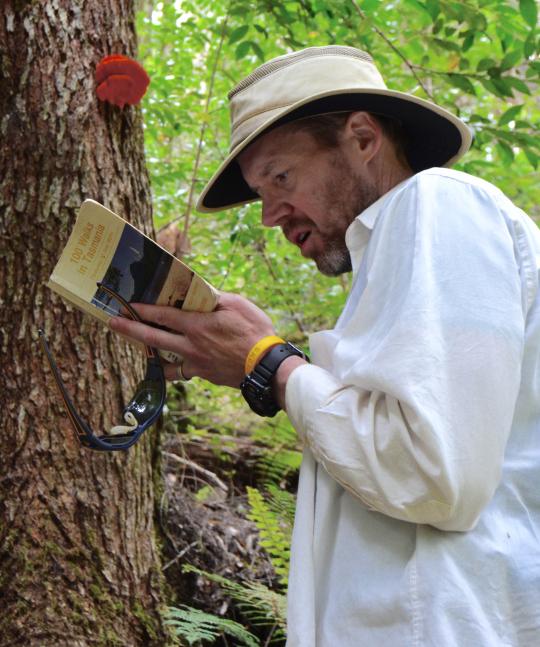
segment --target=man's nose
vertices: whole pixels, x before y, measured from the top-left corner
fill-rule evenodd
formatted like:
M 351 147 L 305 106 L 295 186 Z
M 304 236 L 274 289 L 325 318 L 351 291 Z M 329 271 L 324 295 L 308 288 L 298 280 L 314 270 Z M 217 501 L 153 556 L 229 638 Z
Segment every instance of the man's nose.
M 261 218 L 263 226 L 272 227 L 279 226 L 282 219 L 290 215 L 292 211 L 292 206 L 285 201 L 268 197 L 262 199 L 262 211 Z

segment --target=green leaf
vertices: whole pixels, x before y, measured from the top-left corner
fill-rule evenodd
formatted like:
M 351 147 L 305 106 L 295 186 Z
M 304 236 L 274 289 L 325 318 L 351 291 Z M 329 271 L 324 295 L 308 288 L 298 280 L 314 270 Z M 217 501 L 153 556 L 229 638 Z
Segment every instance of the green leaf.
M 480 12 L 477 12 L 470 22 L 475 31 L 482 32 L 486 30 L 488 26 L 487 20 L 484 14 Z
M 250 41 L 242 41 L 237 47 L 235 51 L 235 56 L 236 60 L 238 60 L 244 58 L 248 53 L 250 49 Z
M 455 42 L 438 38 L 433 38 L 432 41 L 441 48 L 448 51 L 459 52 L 461 51 L 461 46 Z
M 444 26 L 444 20 L 443 18 L 439 18 L 434 24 L 432 28 L 432 32 L 434 35 L 440 33 Z
M 440 12 L 440 4 L 439 0 L 426 0 L 425 6 L 433 21 L 436 20 Z
M 265 56 L 261 48 L 257 43 L 253 41 L 249 41 L 252 49 L 261 62 L 265 62 Z
M 507 76 L 500 80 L 503 81 L 509 86 L 517 90 L 522 93 L 529 95 L 532 93 L 526 83 L 522 80 L 516 77 L 512 76 Z
M 496 78 L 492 79 L 493 85 L 498 89 L 502 96 L 510 97 L 513 98 L 512 86 L 508 79 L 511 77 L 507 77 L 505 78 Z
M 370 12 L 378 9 L 380 4 L 380 0 L 362 0 L 362 8 L 365 12 L 369 13 Z
M 472 114 L 468 120 L 472 123 L 489 123 L 489 121 L 487 118 L 477 114 Z
M 515 118 L 519 113 L 523 107 L 523 104 L 518 104 L 520 105 L 513 106 L 504 112 L 501 116 L 498 121 L 498 126 L 502 126 L 507 124 L 515 119 Z
M 514 160 L 514 154 L 513 150 L 510 145 L 503 141 L 499 140 L 496 146 L 498 151 L 505 166 L 509 166 Z
M 295 20 L 295 16 L 288 11 L 283 4 L 279 3 L 277 5 L 277 10 L 280 15 L 278 20 L 286 24 L 292 24 Z
M 240 5 L 230 9 L 229 13 L 232 15 L 237 16 L 245 16 L 247 11 L 247 9 L 244 5 Z
M 498 87 L 494 83 L 491 79 L 488 79 L 482 76 L 479 80 L 486 90 L 492 94 L 498 97 L 502 98 L 506 98 L 508 95 L 500 91 Z
M 247 33 L 250 26 L 244 25 L 237 28 L 232 31 L 229 37 L 229 43 L 232 44 L 236 42 L 241 40 Z
M 268 38 L 268 32 L 265 28 L 258 24 L 254 24 L 254 28 L 260 33 L 264 34 L 265 38 Z
M 419 10 L 427 12 L 429 15 L 429 12 L 427 8 L 423 3 L 418 0 L 405 0 L 405 4 L 408 4 L 411 8 L 415 10 Z
M 467 76 L 458 74 L 447 74 L 446 77 L 450 83 L 452 85 L 468 93 L 476 96 L 476 92 L 475 88 L 473 84 Z
M 535 31 L 531 31 L 524 44 L 524 57 L 530 58 L 535 53 L 536 49 L 536 44 Z
M 524 19 L 532 28 L 536 28 L 538 19 L 538 9 L 537 5 L 536 0 L 519 0 L 519 6 L 520 12 Z
M 538 163 L 540 159 L 540 157 L 535 153 L 529 149 L 524 147 L 523 151 L 525 154 L 532 167 L 536 170 L 538 167 Z
M 522 52 L 518 50 L 514 50 L 507 53 L 504 57 L 500 65 L 500 68 L 505 71 L 513 67 L 522 60 Z
M 152 196 L 160 227 L 186 211 L 193 180 L 197 194 L 222 160 L 230 134 L 226 96 L 233 84 L 250 73 L 259 59 L 251 44 L 240 47 L 238 61 L 234 54 L 243 41 L 257 42 L 268 60 L 294 49 L 336 42 L 358 46 L 372 53 L 390 87 L 406 90 L 414 83 L 397 53 L 375 33 L 375 27 L 393 41 L 406 59 L 424 68 L 421 73 L 443 105 L 457 102 L 476 129 L 475 146 L 468 157 L 470 170 L 494 182 L 540 221 L 540 185 L 532 167 L 540 153 L 538 94 L 540 79 L 540 30 L 532 28 L 520 12 L 520 0 L 439 0 L 439 12 L 436 19 L 436 2 L 426 8 L 426 0 L 407 0 L 385 4 L 371 0 L 356 0 L 370 20 L 361 22 L 351 3 L 343 0 L 292 0 L 284 3 L 241 0 L 183 0 L 181 10 L 175 9 L 179 2 L 163 2 L 163 17 L 155 23 L 148 19 L 148 10 L 138 12 L 140 57 L 153 81 L 143 103 L 148 166 L 152 179 Z M 239 290 L 269 310 L 284 335 L 295 335 L 299 344 L 305 343 L 301 327 L 307 332 L 333 327 L 347 292 L 350 276 L 341 276 L 339 281 L 319 276 L 312 264 L 294 253 L 276 231 L 264 231 L 259 222 L 260 204 L 191 219 L 190 234 L 194 250 L 192 260 L 209 280 L 226 290 Z M 270 428 L 255 462 L 256 484 L 294 482 L 299 454 L 294 431 L 284 445 L 276 440 L 277 432 Z M 220 429 L 216 434 L 228 433 L 229 418 L 237 421 L 244 414 L 227 395 L 210 397 L 207 385 L 189 390 L 189 409 L 212 408 L 212 417 L 202 425 Z M 263 240 L 267 243 L 267 255 L 279 276 L 279 291 L 256 250 Z M 510 166 L 503 166 L 503 153 L 496 146 L 499 139 L 518 152 Z M 478 98 L 469 94 L 462 80 L 445 75 L 459 74 L 474 84 Z M 201 125 L 209 117 L 199 164 L 196 157 L 201 135 Z M 223 18 L 230 15 L 218 59 L 218 44 L 223 34 Z M 519 82 L 527 84 L 532 95 L 517 92 Z M 212 69 L 213 86 L 200 84 Z M 524 105 L 512 122 L 514 104 Z M 169 420 L 171 430 L 178 425 L 176 418 Z M 208 115 L 205 100 L 211 91 Z M 251 280 L 258 270 L 262 280 Z M 358 36 L 359 25 L 365 24 L 363 33 Z M 444 44 L 431 41 L 437 35 Z M 463 68 L 465 56 L 471 67 Z M 240 642 L 228 638 L 230 645 Z M 189 14 L 189 20 L 177 20 Z
M 474 43 L 476 34 L 475 32 L 471 30 L 471 31 L 467 32 L 462 44 L 462 48 L 464 52 L 470 50 Z
M 495 60 L 490 58 L 483 58 L 478 63 L 476 68 L 478 72 L 485 71 L 495 66 L 496 64 Z

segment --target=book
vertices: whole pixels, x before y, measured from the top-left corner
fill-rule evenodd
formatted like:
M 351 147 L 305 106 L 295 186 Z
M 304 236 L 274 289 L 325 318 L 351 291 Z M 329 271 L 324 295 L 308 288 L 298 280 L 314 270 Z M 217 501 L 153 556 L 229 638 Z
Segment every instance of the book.
M 191 311 L 212 311 L 217 303 L 218 293 L 210 284 L 188 266 L 121 217 L 94 200 L 87 199 L 81 205 L 73 229 L 47 284 L 49 288 L 84 312 L 93 316 L 105 323 L 112 317 L 122 315 L 120 304 L 96 285 L 102 283 L 121 295 L 127 302 L 167 305 Z M 160 351 L 161 356 L 168 361 L 177 362 L 182 359 L 170 351 Z

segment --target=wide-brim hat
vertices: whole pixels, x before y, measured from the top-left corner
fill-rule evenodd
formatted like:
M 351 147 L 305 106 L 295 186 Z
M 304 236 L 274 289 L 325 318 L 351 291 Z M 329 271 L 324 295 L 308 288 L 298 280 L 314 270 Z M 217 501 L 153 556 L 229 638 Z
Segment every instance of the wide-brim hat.
M 244 180 L 236 156 L 257 138 L 271 129 L 302 118 L 329 113 L 360 110 L 396 118 L 400 121 L 407 138 L 405 153 L 409 164 L 414 172 L 437 166 L 451 166 L 469 149 L 472 139 L 471 131 L 460 119 L 438 105 L 409 94 L 388 89 L 371 56 L 355 48 L 343 46 L 310 47 L 310 48 L 275 58 L 257 68 L 229 93 L 231 125 L 230 153 L 203 190 L 197 205 L 198 211 L 211 212 L 243 204 L 259 199 Z

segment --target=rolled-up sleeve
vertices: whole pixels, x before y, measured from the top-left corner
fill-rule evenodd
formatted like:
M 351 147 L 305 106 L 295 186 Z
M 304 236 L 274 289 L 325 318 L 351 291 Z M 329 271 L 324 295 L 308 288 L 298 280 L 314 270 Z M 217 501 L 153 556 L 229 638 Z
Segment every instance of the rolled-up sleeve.
M 286 411 L 299 434 L 327 473 L 368 507 L 398 519 L 432 525 L 443 530 L 465 531 L 473 527 L 498 486 L 506 442 L 509 434 L 520 383 L 525 316 L 516 250 L 502 209 L 493 195 L 477 186 L 444 177 L 421 174 L 384 204 L 375 224 L 361 269 L 365 285 L 346 321 L 334 330 L 314 334 L 310 342 L 316 365 L 301 366 L 291 374 L 286 391 Z

